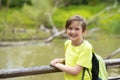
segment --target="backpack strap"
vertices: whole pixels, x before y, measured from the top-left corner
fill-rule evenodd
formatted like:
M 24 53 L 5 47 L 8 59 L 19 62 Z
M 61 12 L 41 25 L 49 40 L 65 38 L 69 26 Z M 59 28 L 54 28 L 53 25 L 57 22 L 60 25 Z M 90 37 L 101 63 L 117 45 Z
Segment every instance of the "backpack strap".
M 85 71 L 85 67 L 83 67 L 82 79 L 83 80 L 84 80 Z
M 82 80 L 84 80 L 85 71 L 87 70 L 88 73 L 91 79 L 92 80 L 98 80 L 99 72 L 99 62 L 95 54 L 93 52 L 92 59 L 92 68 L 91 72 L 92 74 L 92 78 L 91 76 L 88 68 L 83 67 Z
M 95 54 L 96 53 L 93 53 L 92 62 L 92 71 L 91 69 L 92 75 L 92 80 L 98 80 L 99 72 L 99 62 Z
M 82 79 L 83 80 L 84 80 L 85 71 L 87 70 L 87 71 L 89 75 L 91 80 L 91 78 L 90 73 L 88 68 L 83 67 Z

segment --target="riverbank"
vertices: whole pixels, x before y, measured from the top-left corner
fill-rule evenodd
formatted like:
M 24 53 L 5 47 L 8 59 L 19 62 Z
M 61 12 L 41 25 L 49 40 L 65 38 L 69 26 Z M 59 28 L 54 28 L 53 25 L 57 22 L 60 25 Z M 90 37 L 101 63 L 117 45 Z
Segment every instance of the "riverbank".
M 35 44 L 41 41 L 35 40 L 29 40 L 27 41 L 0 41 L 0 47 L 15 46 L 19 46 L 30 45 Z

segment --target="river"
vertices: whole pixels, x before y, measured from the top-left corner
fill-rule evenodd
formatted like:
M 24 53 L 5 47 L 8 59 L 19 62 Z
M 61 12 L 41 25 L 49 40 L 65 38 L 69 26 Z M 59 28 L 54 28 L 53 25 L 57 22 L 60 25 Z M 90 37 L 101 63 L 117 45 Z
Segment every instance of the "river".
M 41 41 L 37 41 L 33 44 L 20 46 L 14 46 L 0 47 L 0 69 L 10 69 L 14 68 L 31 67 L 36 66 L 49 65 L 50 61 L 55 58 L 58 57 L 64 57 L 64 45 L 65 39 L 54 39 L 52 42 L 48 43 L 44 43 Z M 117 49 L 120 48 L 120 38 L 117 38 L 113 36 L 102 34 L 94 34 L 93 37 L 86 38 L 87 40 L 91 42 L 96 53 L 100 55 L 104 58 L 105 58 L 111 53 Z M 22 77 L 15 78 L 3 79 L 4 80 L 51 80 L 63 80 L 63 72 L 58 72 L 60 73 L 54 73 L 38 75 Z M 109 76 L 115 76 L 120 75 L 120 69 L 113 68 L 108 70 L 109 72 Z M 120 54 L 115 55 L 117 56 L 111 57 L 114 58 L 120 58 Z

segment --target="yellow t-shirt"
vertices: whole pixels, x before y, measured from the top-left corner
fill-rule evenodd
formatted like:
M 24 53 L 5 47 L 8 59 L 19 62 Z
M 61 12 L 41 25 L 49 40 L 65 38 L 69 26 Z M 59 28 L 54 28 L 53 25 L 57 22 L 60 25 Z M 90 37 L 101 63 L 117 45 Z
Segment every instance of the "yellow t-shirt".
M 89 69 L 89 72 L 91 72 L 92 64 L 92 60 L 91 62 L 92 58 L 92 46 L 88 41 L 84 40 L 82 44 L 78 46 L 74 46 L 71 44 L 71 40 L 67 40 L 65 43 L 65 65 L 71 66 L 75 66 L 76 64 L 87 68 Z M 81 80 L 83 71 L 82 71 L 78 74 L 80 75 L 74 76 L 73 75 L 66 73 L 64 74 L 65 80 Z M 90 76 L 88 72 L 86 71 L 85 73 L 84 80 L 90 80 Z

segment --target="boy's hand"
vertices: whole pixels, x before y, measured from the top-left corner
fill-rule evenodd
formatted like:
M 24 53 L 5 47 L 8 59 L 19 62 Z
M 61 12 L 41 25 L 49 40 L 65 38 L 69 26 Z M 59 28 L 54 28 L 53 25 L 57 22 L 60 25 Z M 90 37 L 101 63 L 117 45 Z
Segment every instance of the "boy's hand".
M 55 66 L 56 63 L 64 63 L 65 60 L 62 58 L 55 58 L 57 59 L 53 59 L 50 63 L 50 65 Z

